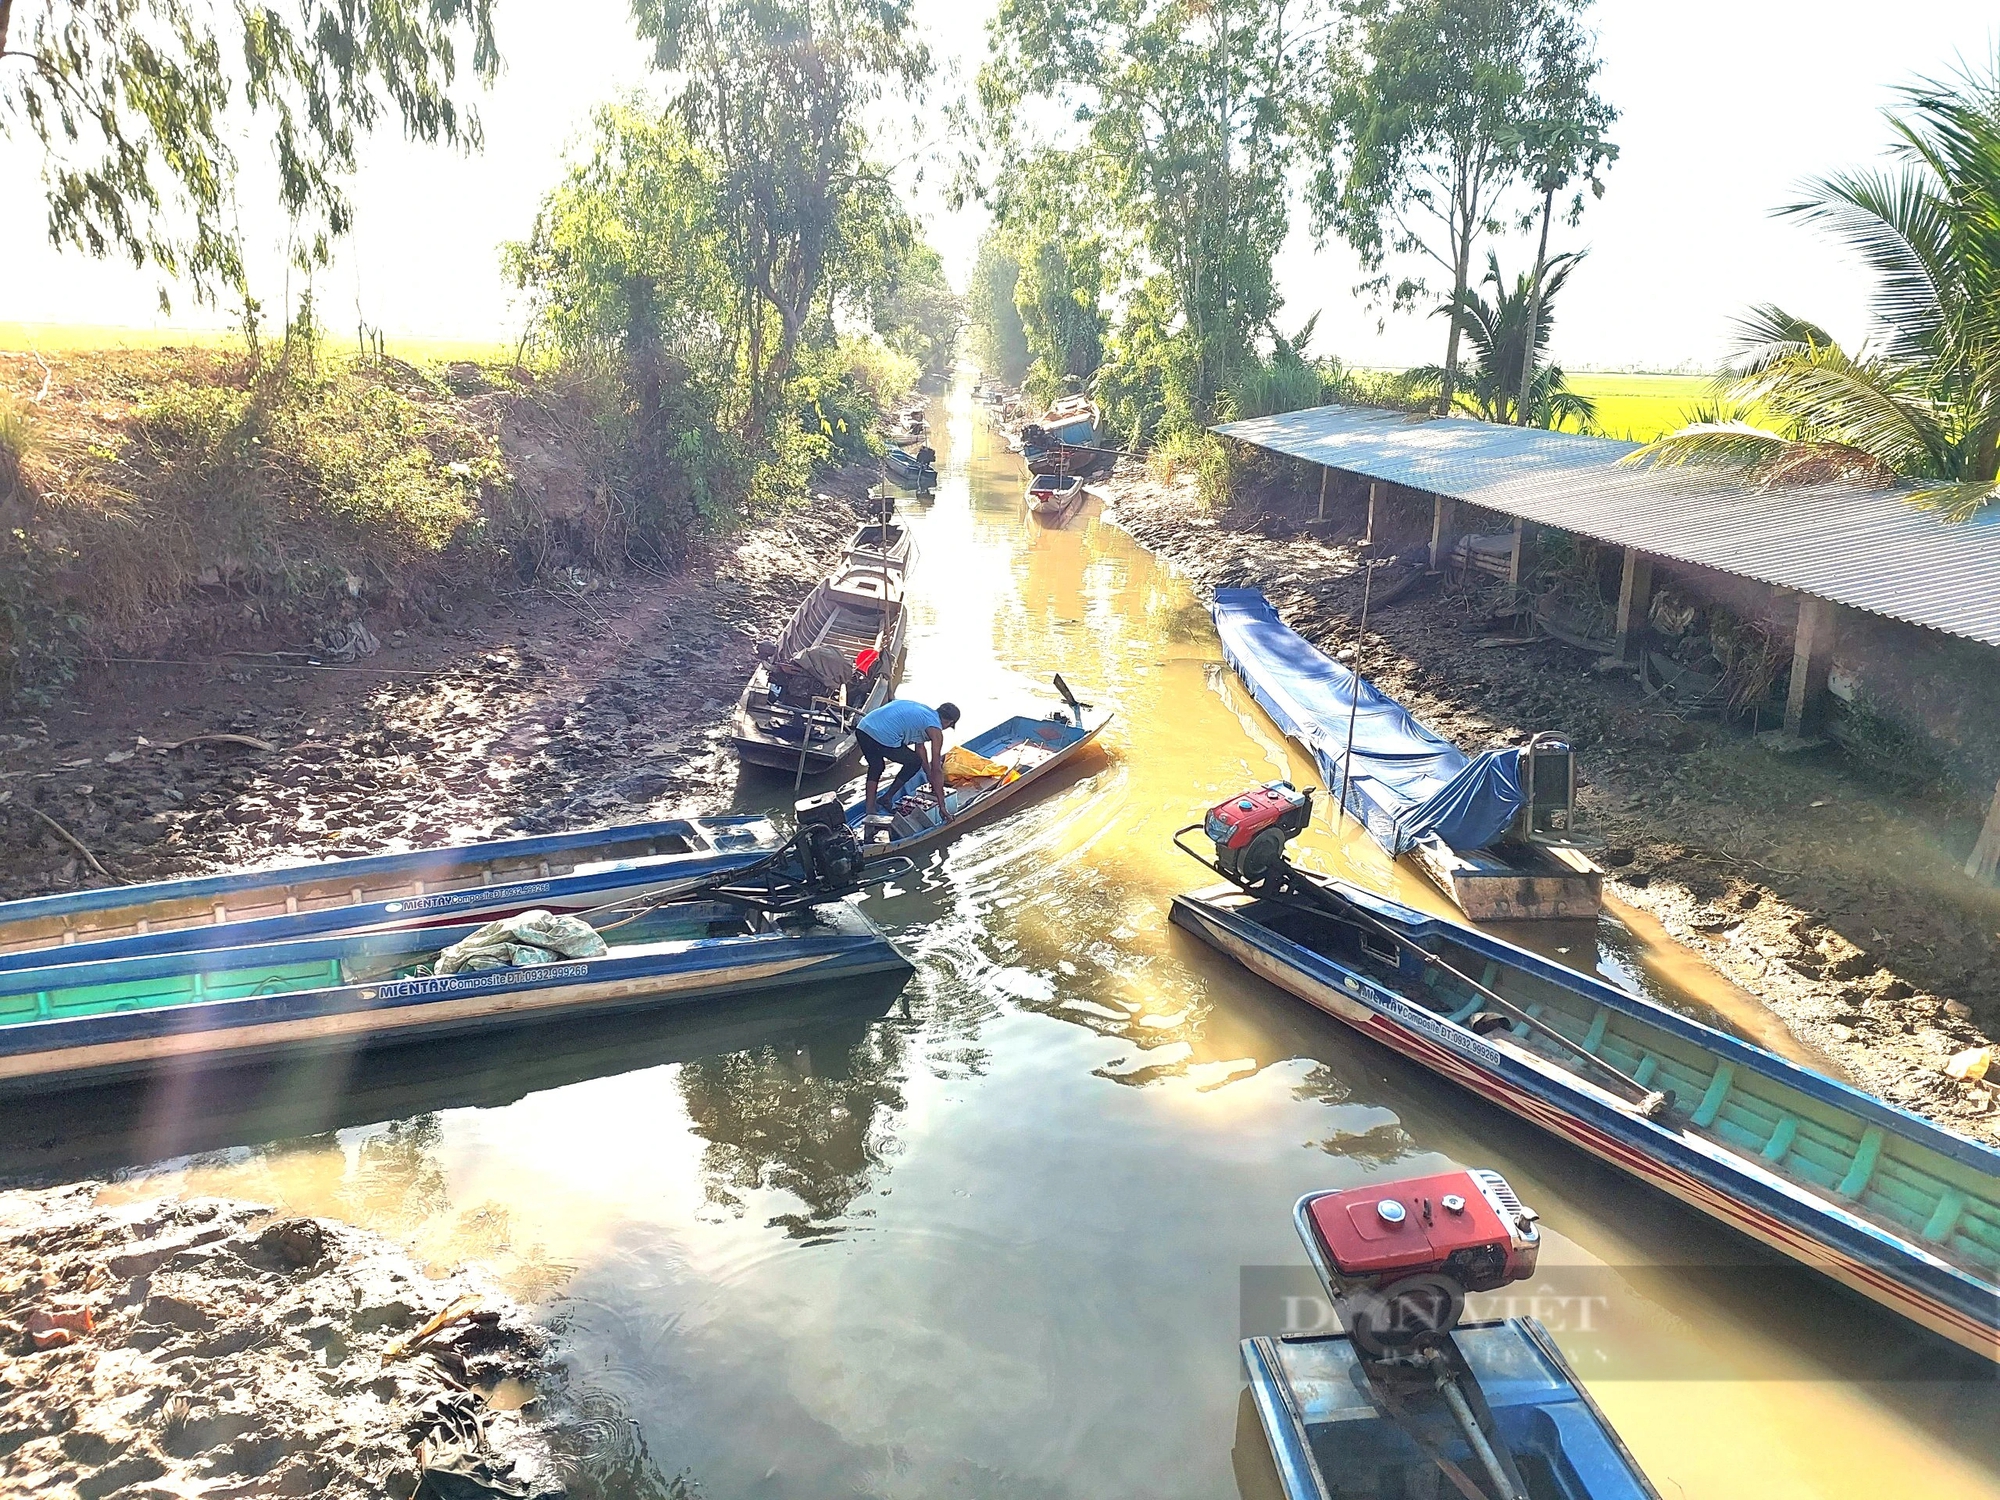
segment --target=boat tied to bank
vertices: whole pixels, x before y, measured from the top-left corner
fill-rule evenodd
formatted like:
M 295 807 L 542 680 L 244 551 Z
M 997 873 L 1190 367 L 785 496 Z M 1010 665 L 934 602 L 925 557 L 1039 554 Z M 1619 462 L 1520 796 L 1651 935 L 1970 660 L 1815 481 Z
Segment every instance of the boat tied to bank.
M 933 488 L 937 483 L 936 452 L 926 444 L 909 451 L 891 446 L 883 455 L 884 470 L 892 481 L 905 487 L 923 491 Z
M 1305 1195 L 1295 1206 L 1294 1221 L 1342 1333 L 1251 1337 L 1239 1346 L 1251 1396 L 1286 1500 L 1371 1500 L 1444 1494 L 1446 1484 L 1466 1500 L 1660 1500 L 1654 1489 L 1546 1331 L 1532 1317 L 1462 1323 L 1468 1297 L 1528 1279 L 1535 1271 L 1540 1239 L 1533 1215 L 1497 1171 L 1461 1170 Z
M 912 553 L 908 530 L 885 521 L 862 527 L 834 574 L 816 584 L 775 641 L 758 645 L 760 663 L 740 697 L 729 740 L 745 763 L 793 773 L 795 780 L 832 770 L 854 753 L 857 720 L 893 697 L 902 673 L 906 637 L 905 584 Z M 900 560 L 881 553 L 856 562 L 854 547 L 872 530 L 878 542 L 899 535 Z
M 628 870 L 647 883 L 712 873 L 754 862 L 782 843 L 777 828 L 760 814 L 665 819 L 607 828 L 522 837 L 73 892 L 0 903 L 0 968 L 35 950 L 119 939 L 159 939 L 156 951 L 169 951 L 177 934 L 257 919 L 289 919 L 293 936 L 320 934 L 389 922 L 421 921 L 425 913 L 474 915 L 524 896 L 531 906 L 550 882 Z M 541 901 L 559 911 L 560 901 Z
M 569 916 L 538 908 L 489 923 L 465 918 L 443 926 L 350 933 L 196 951 L 71 961 L 63 948 L 47 950 L 45 965 L 0 972 L 0 1092 L 31 1091 L 176 1067 L 239 1065 L 283 1053 L 357 1050 L 515 1024 L 721 999 L 869 975 L 908 975 L 909 962 L 858 909 L 841 899 L 868 877 L 857 841 L 839 817 L 822 816 L 802 825 L 791 840 L 753 864 Z
M 1407 856 L 1474 920 L 1594 919 L 1601 907 L 1603 872 L 1573 840 L 1575 775 L 1573 749 L 1561 734 L 1538 733 L 1524 746 L 1499 746 L 1468 756 L 1355 671 L 1331 660 L 1284 624 L 1261 591 L 1253 588 L 1218 588 L 1211 610 L 1226 659 L 1281 730 L 1312 756 L 1332 796 L 1391 857 Z
M 1016 804 L 1082 755 L 1114 716 L 1080 700 L 1059 673 L 1053 683 L 1064 706 L 1042 717 L 1016 715 L 948 750 L 945 762 L 950 823 L 943 821 L 927 778 L 916 772 L 882 790 L 875 821 L 866 818 L 865 788 L 860 781 L 825 797 L 840 807 L 845 822 L 855 830 L 870 862 L 931 848 Z
M 1079 477 L 1057 474 L 1035 473 L 1030 476 L 1026 491 L 1026 502 L 1030 514 L 1044 526 L 1057 527 L 1065 523 L 1083 498 L 1085 482 Z
M 1429 1069 L 1988 1360 L 2000 1361 L 2000 1152 L 1714 1028 L 1474 928 L 1439 920 L 1358 888 L 1298 869 L 1284 857 L 1284 844 L 1310 821 L 1311 796 L 1279 782 L 1232 798 L 1174 837 L 1177 845 L 1230 883 L 1175 898 L 1170 919 L 1265 979 Z M 1184 842 L 1197 828 L 1206 832 L 1212 855 Z

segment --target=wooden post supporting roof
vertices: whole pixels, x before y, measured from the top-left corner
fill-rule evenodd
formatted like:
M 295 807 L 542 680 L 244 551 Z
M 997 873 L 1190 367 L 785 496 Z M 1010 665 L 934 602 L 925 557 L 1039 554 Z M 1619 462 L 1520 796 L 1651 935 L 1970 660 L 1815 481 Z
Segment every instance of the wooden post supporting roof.
M 1331 469 L 1327 466 L 1321 465 L 1322 475 L 1319 490 L 1317 520 L 1325 521 L 1327 492 Z
M 1633 660 L 1640 649 L 1649 615 L 1652 586 L 1653 563 L 1651 556 L 1628 546 L 1624 551 L 1622 575 L 1616 621 L 1616 656 L 1622 660 Z
M 1455 502 L 1440 494 L 1434 494 L 1433 523 L 1429 567 L 1433 573 L 1442 571 L 1451 548 L 1455 545 L 1457 539 L 1455 531 Z
M 1836 620 L 1834 603 L 1812 595 L 1801 595 L 1793 664 L 1784 725 L 1785 734 L 1801 740 L 1817 732 L 1824 715 Z
M 1996 876 L 2000 874 L 2000 786 L 1996 786 L 1994 796 L 1990 802 L 1983 827 L 1974 848 L 1965 865 L 1965 872 L 1969 878 L 1988 885 L 1996 883 Z
M 1380 487 L 1379 482 L 1370 481 L 1369 492 L 1366 534 L 1362 543 L 1363 547 L 1373 547 L 1376 537 L 1377 510 Z
M 1507 581 L 1510 586 L 1519 586 L 1524 571 L 1527 551 L 1526 522 L 1517 517 L 1513 522 L 1512 531 L 1513 542 L 1509 560 Z

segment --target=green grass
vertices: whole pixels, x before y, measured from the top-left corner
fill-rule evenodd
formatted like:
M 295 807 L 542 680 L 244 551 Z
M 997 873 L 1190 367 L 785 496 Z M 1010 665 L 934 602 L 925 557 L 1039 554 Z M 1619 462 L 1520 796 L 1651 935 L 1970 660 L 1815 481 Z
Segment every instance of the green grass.
M 240 343 L 240 334 L 234 329 L 206 328 L 165 328 L 107 325 L 0 322 L 0 352 L 81 352 L 122 349 L 211 348 Z M 514 347 L 506 342 L 393 336 L 384 340 L 387 354 L 412 362 L 465 360 L 483 363 L 512 362 Z M 330 350 L 356 352 L 354 340 L 333 336 L 327 344 Z
M 1570 374 L 1567 383 L 1572 389 L 1597 403 L 1595 430 L 1603 436 L 1644 442 L 1685 425 L 1691 408 L 1715 401 L 1712 377 L 1701 375 L 1676 375 L 1598 372 Z

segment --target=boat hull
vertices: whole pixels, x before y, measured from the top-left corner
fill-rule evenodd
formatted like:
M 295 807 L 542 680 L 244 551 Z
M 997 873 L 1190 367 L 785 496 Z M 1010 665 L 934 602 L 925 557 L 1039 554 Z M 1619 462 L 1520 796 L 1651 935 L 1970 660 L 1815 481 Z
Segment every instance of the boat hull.
M 1351 1492 L 1350 1476 L 1367 1478 L 1367 1493 L 1376 1493 L 1386 1470 L 1413 1476 L 1433 1470 L 1432 1460 L 1368 1399 L 1366 1379 L 1344 1335 L 1246 1339 L 1240 1347 L 1246 1379 L 1286 1500 L 1325 1500 L 1329 1492 Z M 1655 1491 L 1545 1331 L 1531 1319 L 1462 1326 L 1453 1338 L 1493 1415 L 1495 1426 L 1518 1463 L 1534 1457 L 1536 1470 L 1553 1488 L 1534 1491 L 1553 1500 L 1659 1500 Z M 1454 1434 L 1450 1455 L 1462 1468 L 1477 1471 L 1477 1462 Z
M 0 954 L 278 916 L 303 915 L 411 898 L 433 900 L 454 892 L 562 876 L 591 861 L 694 857 L 768 851 L 781 843 L 774 825 L 759 815 L 670 819 L 599 829 L 377 855 L 32 898 L 0 904 Z M 340 931 L 339 921 L 311 931 Z
M 0 1027 L 0 1092 L 17 1093 L 116 1079 L 168 1067 L 233 1066 L 275 1055 L 399 1044 L 506 1026 L 763 994 L 777 989 L 912 972 L 909 963 L 874 925 L 851 907 L 835 903 L 821 929 L 697 941 L 668 953 L 626 954 L 456 975 L 368 982 Z M 288 956 L 274 946 L 273 963 Z
M 1270 982 L 1428 1069 L 1933 1332 L 1991 1360 L 2000 1361 L 2000 1316 L 1991 1291 L 1963 1271 L 1858 1218 L 1830 1211 L 1771 1175 L 1755 1173 L 1706 1141 L 1656 1125 L 1616 1098 L 1554 1067 L 1506 1052 L 1446 1018 L 1231 909 L 1238 897 L 1205 892 L 1174 899 L 1172 920 Z

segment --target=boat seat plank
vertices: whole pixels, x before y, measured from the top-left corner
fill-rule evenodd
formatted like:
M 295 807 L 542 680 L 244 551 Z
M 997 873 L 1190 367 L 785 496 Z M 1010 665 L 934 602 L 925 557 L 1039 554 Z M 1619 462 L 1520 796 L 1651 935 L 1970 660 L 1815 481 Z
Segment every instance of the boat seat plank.
M 1648 1052 L 1642 1054 L 1631 1075 L 1636 1083 L 1642 1086 L 1649 1085 L 1658 1068 L 1659 1060 L 1655 1054 Z
M 1790 1150 L 1798 1129 L 1797 1117 L 1788 1114 L 1781 1117 L 1775 1129 L 1759 1154 L 1765 1162 L 1781 1168 Z
M 1860 1197 L 1874 1173 L 1885 1135 L 1883 1128 L 1878 1125 L 1869 1127 L 1863 1136 L 1850 1168 L 1836 1189 L 1840 1197 L 1851 1200 Z
M 1701 1103 L 1692 1117 L 1692 1123 L 1698 1127 L 1706 1128 L 1712 1125 L 1733 1083 L 1735 1070 L 1733 1063 L 1724 1061 L 1717 1067 L 1703 1096 Z
M 1595 1056 L 1603 1042 L 1609 1019 L 1609 1013 L 1604 1007 L 1597 1007 L 1588 1030 L 1580 1043 L 1582 1050 Z

